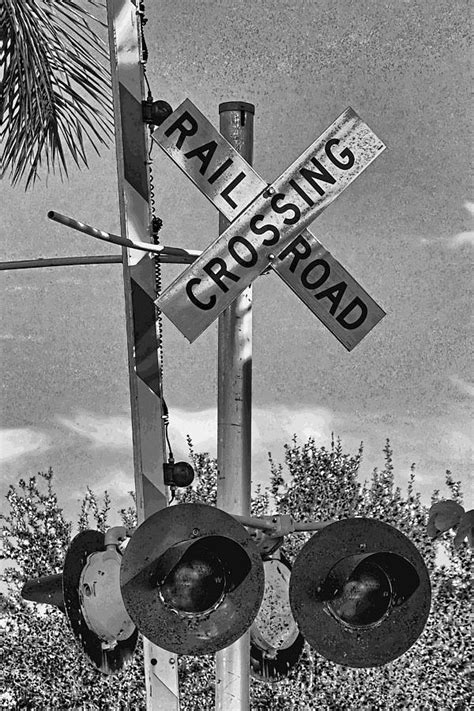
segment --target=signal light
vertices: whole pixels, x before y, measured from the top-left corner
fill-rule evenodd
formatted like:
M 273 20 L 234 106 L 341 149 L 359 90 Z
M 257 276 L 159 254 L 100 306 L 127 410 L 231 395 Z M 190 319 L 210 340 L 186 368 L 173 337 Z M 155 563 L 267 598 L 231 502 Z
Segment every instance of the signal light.
M 64 600 L 62 586 L 62 574 L 55 574 L 53 575 L 43 576 L 39 578 L 28 580 L 24 585 L 21 592 L 23 599 L 39 603 L 48 604 L 58 607 L 63 612 L 65 612 Z
M 136 529 L 124 553 L 120 576 L 122 597 L 128 613 L 143 635 L 162 648 L 175 653 L 195 655 L 213 653 L 233 643 L 248 629 L 257 614 L 264 593 L 264 576 L 262 560 L 257 548 L 245 528 L 230 515 L 216 508 L 202 504 L 181 504 L 160 510 L 148 518 Z
M 133 654 L 139 630 L 155 644 L 176 654 L 210 654 L 230 645 L 251 626 L 251 672 L 254 678 L 272 682 L 282 679 L 301 658 L 305 638 L 315 650 L 331 661 L 352 667 L 371 667 L 385 664 L 405 653 L 421 634 L 429 613 L 431 596 L 429 576 L 422 558 L 410 540 L 394 527 L 372 519 L 356 518 L 327 524 L 283 522 L 272 516 L 275 527 L 261 526 L 272 533 L 252 536 L 234 516 L 203 504 L 183 504 L 162 509 L 144 521 L 133 534 L 122 557 L 117 546 L 128 535 L 125 528 L 109 529 L 105 535 L 96 531 L 84 531 L 74 538 L 67 552 L 62 574 L 26 581 L 21 594 L 26 599 L 55 605 L 65 613 L 78 643 L 91 662 L 102 671 L 110 674 L 120 669 Z M 269 553 L 288 531 L 322 529 L 307 542 L 297 557 L 292 570 L 286 558 Z M 245 524 L 254 528 L 256 520 Z
M 263 561 L 265 577 L 265 588 L 263 600 L 257 616 L 250 629 L 251 639 L 250 662 L 251 675 L 259 681 L 274 682 L 283 679 L 300 660 L 304 646 L 304 639 L 299 630 L 292 614 L 289 599 L 289 586 L 291 571 L 291 567 L 287 559 L 281 553 Z
M 65 613 L 77 643 L 91 663 L 105 674 L 112 674 L 121 669 L 132 656 L 137 642 L 138 631 L 126 612 L 120 595 L 119 578 L 120 566 L 122 557 L 114 545 L 105 545 L 105 535 L 97 531 L 88 530 L 80 533 L 73 539 L 67 551 L 62 574 L 33 579 L 26 582 L 21 592 L 23 598 L 31 601 L 55 605 Z
M 393 527 L 372 519 L 360 518 L 334 522 L 312 537 L 305 545 L 295 560 L 290 582 L 290 602 L 293 614 L 304 637 L 315 650 L 331 661 L 351 667 L 369 667 L 383 665 L 403 654 L 420 637 L 429 614 L 431 597 L 429 575 L 423 560 L 417 549 L 406 536 Z

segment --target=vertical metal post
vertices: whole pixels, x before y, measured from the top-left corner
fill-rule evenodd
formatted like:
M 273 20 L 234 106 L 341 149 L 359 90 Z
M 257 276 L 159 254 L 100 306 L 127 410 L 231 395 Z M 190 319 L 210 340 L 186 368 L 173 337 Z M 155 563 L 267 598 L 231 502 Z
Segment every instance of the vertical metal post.
M 218 333 L 218 461 L 217 506 L 226 512 L 244 515 L 250 514 L 251 461 L 251 402 L 252 368 L 252 292 L 249 286 L 219 318 Z M 246 632 L 237 642 L 216 654 L 216 711 L 245 711 L 249 708 L 250 634 Z M 251 165 L 253 156 L 253 127 L 254 105 L 244 102 L 227 102 L 220 105 L 220 132 L 243 156 Z M 219 234 L 223 232 L 230 223 L 220 215 L 219 222 Z
M 154 262 L 147 253 L 123 248 L 123 269 L 129 368 L 135 482 L 139 523 L 153 513 L 167 505 L 167 496 L 163 478 L 165 447 L 160 359 L 155 306 L 156 291 Z M 107 0 L 107 8 L 113 94 L 121 231 L 122 236 L 134 240 L 151 242 L 150 227 L 150 192 L 148 166 L 148 138 L 142 114 L 142 101 L 144 97 L 144 76 L 142 60 L 141 5 L 138 0 Z M 157 647 L 144 638 L 146 693 L 148 711 L 179 711 L 179 704 L 176 656 Z

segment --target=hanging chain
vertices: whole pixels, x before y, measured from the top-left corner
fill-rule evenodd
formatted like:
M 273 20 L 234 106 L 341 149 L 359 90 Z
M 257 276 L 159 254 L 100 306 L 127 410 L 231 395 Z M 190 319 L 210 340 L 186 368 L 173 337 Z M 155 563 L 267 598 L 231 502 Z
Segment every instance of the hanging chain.
M 149 147 L 147 161 L 149 176 L 149 210 L 151 234 L 152 241 L 155 245 L 159 245 L 159 233 L 163 224 L 161 218 L 156 215 L 155 188 L 152 157 L 153 143 L 152 136 L 153 126 L 149 126 Z M 162 409 L 162 417 L 164 425 L 165 437 L 169 452 L 169 461 L 174 462 L 173 454 L 168 434 L 169 422 L 168 408 L 163 397 L 163 329 L 162 312 L 155 303 L 155 314 L 157 327 L 159 380 L 161 389 Z M 137 10 L 140 33 L 141 55 L 141 63 L 143 67 L 143 74 L 147 89 L 147 102 L 154 102 L 146 71 L 146 66 L 148 59 L 148 52 L 143 29 L 147 21 L 145 14 L 144 2 L 140 2 Z M 150 256 L 154 261 L 155 291 L 158 297 L 161 293 L 162 284 L 161 271 L 161 263 L 158 255 Z

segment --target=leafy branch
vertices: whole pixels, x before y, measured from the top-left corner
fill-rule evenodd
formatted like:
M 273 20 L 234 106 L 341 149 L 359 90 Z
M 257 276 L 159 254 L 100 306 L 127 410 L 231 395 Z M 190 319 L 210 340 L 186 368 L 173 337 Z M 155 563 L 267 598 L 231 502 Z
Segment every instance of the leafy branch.
M 40 165 L 45 161 L 48 172 L 58 167 L 60 175 L 67 175 L 67 153 L 78 166 L 87 165 L 85 145 L 86 138 L 97 154 L 99 144 L 106 145 L 112 134 L 112 117 L 110 79 L 106 46 L 94 26 L 106 27 L 82 6 L 72 0 L 4 0 L 0 6 L 0 106 L 0 140 L 2 147 L 0 171 L 2 177 L 9 171 L 12 184 L 17 184 L 26 173 L 26 189 L 38 178 Z M 87 4 L 96 8 L 101 6 L 94 0 L 87 0 Z

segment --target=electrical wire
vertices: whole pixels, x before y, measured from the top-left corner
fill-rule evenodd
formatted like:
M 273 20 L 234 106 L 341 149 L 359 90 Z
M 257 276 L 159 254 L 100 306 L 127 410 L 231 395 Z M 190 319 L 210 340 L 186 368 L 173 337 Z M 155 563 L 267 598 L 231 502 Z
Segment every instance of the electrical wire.
M 168 463 L 174 463 L 174 458 L 169 436 L 169 411 L 163 396 L 163 325 L 162 312 L 155 303 L 155 318 L 157 330 L 157 352 L 159 372 L 160 392 L 162 404 L 162 416 L 165 438 L 168 450 Z M 147 161 L 149 176 L 149 212 L 152 242 L 156 245 L 160 244 L 159 233 L 163 224 L 161 218 L 156 215 L 155 184 L 154 180 L 152 154 L 154 142 L 151 138 L 153 127 L 149 126 L 150 137 Z M 146 69 L 148 58 L 148 51 L 143 28 L 147 21 L 144 2 L 140 2 L 138 10 L 140 29 L 141 55 L 141 61 L 143 68 L 143 74 L 147 89 L 147 102 L 152 103 L 153 97 Z M 161 262 L 158 255 L 152 257 L 154 261 L 155 292 L 158 297 L 161 293 L 162 287 Z M 175 495 L 172 491 L 172 501 Z

